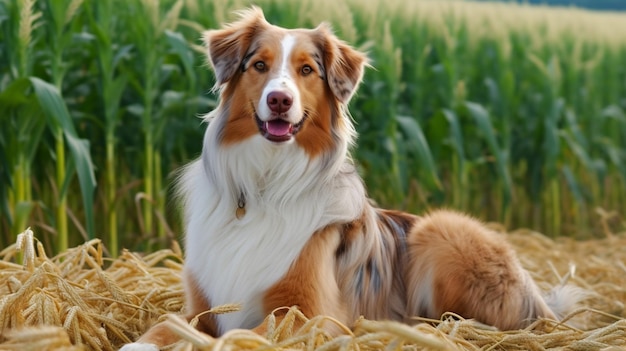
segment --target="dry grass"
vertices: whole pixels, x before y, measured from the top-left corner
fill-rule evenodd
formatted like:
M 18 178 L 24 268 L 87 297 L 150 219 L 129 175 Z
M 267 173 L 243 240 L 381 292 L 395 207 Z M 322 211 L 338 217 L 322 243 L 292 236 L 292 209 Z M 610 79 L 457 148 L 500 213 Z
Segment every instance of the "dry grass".
M 234 330 L 217 339 L 198 333 L 180 318 L 166 314 L 179 312 L 183 306 L 183 295 L 180 279 L 181 253 L 178 247 L 144 256 L 126 252 L 110 263 L 102 255 L 102 244 L 93 240 L 53 258 L 46 257 L 43 247 L 34 239 L 31 231 L 27 231 L 18 238 L 17 244 L 0 251 L 0 350 L 113 350 L 141 334 L 159 315 L 167 319 L 170 326 L 186 340 L 172 347 L 177 350 L 189 350 L 195 347 L 202 350 L 272 349 L 367 350 L 459 349 L 464 350 L 542 350 L 547 349 L 596 350 L 626 347 L 626 236 L 613 234 L 602 240 L 579 242 L 568 239 L 550 240 L 539 234 L 527 231 L 510 233 L 509 238 L 518 251 L 523 264 L 545 290 L 570 277 L 572 264 L 576 266 L 576 271 L 569 281 L 592 292 L 584 308 L 570 316 L 579 329 L 544 320 L 536 322 L 537 331 L 525 330 L 504 332 L 452 315 L 443 316 L 440 321 L 418 321 L 412 326 L 391 322 L 359 320 L 352 329 L 340 325 L 346 335 L 331 339 L 321 328 L 322 323 L 339 323 L 323 316 L 308 320 L 293 308 L 280 324 L 272 323 L 265 338 L 245 330 Z M 299 330 L 292 330 L 294 319 L 305 319 L 307 323 Z M 211 313 L 226 313 L 236 306 L 222 306 Z

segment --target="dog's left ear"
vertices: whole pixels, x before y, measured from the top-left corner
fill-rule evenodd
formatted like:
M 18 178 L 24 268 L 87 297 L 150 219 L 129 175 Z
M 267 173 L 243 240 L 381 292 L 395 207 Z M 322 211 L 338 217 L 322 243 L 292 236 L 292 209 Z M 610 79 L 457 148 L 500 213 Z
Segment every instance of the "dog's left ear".
M 350 46 L 336 37 L 328 25 L 325 22 L 315 29 L 319 39 L 326 73 L 326 80 L 331 90 L 337 99 L 343 103 L 348 103 L 351 98 L 356 91 L 363 77 L 365 67 L 369 65 L 369 61 L 366 55 Z

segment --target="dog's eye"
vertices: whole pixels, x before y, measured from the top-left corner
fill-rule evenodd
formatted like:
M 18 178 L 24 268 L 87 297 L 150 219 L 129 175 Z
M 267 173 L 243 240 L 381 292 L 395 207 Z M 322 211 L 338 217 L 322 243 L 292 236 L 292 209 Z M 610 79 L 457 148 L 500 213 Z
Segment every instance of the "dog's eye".
M 308 65 L 304 65 L 301 69 L 301 74 L 304 76 L 306 76 L 312 73 L 313 72 L 313 68 L 312 67 Z
M 257 71 L 261 72 L 265 72 L 266 68 L 266 64 L 262 61 L 258 61 L 254 63 L 254 67 Z

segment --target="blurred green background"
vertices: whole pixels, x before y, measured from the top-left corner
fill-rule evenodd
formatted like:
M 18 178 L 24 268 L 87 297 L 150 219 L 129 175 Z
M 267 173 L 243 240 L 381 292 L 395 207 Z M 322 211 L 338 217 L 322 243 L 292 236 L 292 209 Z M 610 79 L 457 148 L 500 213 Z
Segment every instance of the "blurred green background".
M 327 20 L 342 39 L 368 52 L 374 63 L 350 107 L 360 135 L 354 155 L 373 199 L 383 206 L 419 212 L 442 206 L 466 211 L 484 220 L 498 222 L 510 229 L 525 227 L 551 235 L 587 238 L 622 230 L 626 192 L 626 14 L 502 3 L 394 0 L 322 0 L 314 1 L 258 0 L 270 23 L 288 27 L 312 27 Z M 122 248 L 146 251 L 168 246 L 182 235 L 177 205 L 171 197 L 174 171 L 199 155 L 204 128 L 199 117 L 215 107 L 217 97 L 209 92 L 215 79 L 207 66 L 199 38 L 201 31 L 235 19 L 234 11 L 250 5 L 251 1 L 211 0 L 0 0 L 0 248 L 14 243 L 16 235 L 30 225 L 49 252 L 58 252 L 92 238 L 102 238 L 113 257 Z

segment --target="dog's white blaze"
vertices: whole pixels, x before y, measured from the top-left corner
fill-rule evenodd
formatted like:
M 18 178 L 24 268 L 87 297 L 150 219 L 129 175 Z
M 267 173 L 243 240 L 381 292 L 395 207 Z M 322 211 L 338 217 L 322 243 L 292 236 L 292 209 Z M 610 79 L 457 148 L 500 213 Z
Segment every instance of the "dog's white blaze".
M 289 72 L 289 57 L 290 57 L 296 42 L 294 35 L 286 35 L 281 42 L 282 54 L 281 66 L 280 73 L 281 78 L 283 77 L 286 79 L 291 79 Z
M 186 269 L 192 273 L 205 296 L 214 306 L 230 303 L 242 303 L 242 311 L 217 316 L 220 334 L 234 328 L 252 328 L 260 324 L 265 316 L 262 299 L 264 292 L 283 277 L 313 233 L 331 223 L 350 220 L 358 216 L 363 210 L 364 189 L 357 177 L 327 177 L 344 171 L 347 143 L 338 145 L 339 150 L 331 160 L 311 159 L 297 144 L 275 145 L 259 135 L 225 148 L 217 142 L 221 120 L 217 117 L 207 128 L 202 159 L 193 163 L 186 170 L 181 181 L 185 202 L 187 231 L 186 236 Z M 246 212 L 244 218 L 236 219 L 237 198 L 242 191 L 246 196 Z M 327 162 L 323 168 L 320 162 Z
M 264 88 L 262 95 L 258 104 L 258 109 L 257 113 L 259 118 L 263 121 L 267 121 L 272 118 L 272 113 L 267 103 L 267 97 L 271 92 L 280 91 L 288 93 L 293 97 L 293 103 L 286 116 L 288 121 L 293 124 L 297 124 L 301 119 L 303 115 L 303 111 L 299 92 L 291 73 L 290 61 L 289 59 L 296 43 L 296 38 L 292 35 L 288 34 L 281 40 L 281 48 L 282 54 L 279 62 L 280 68 L 275 77 L 272 78 Z

